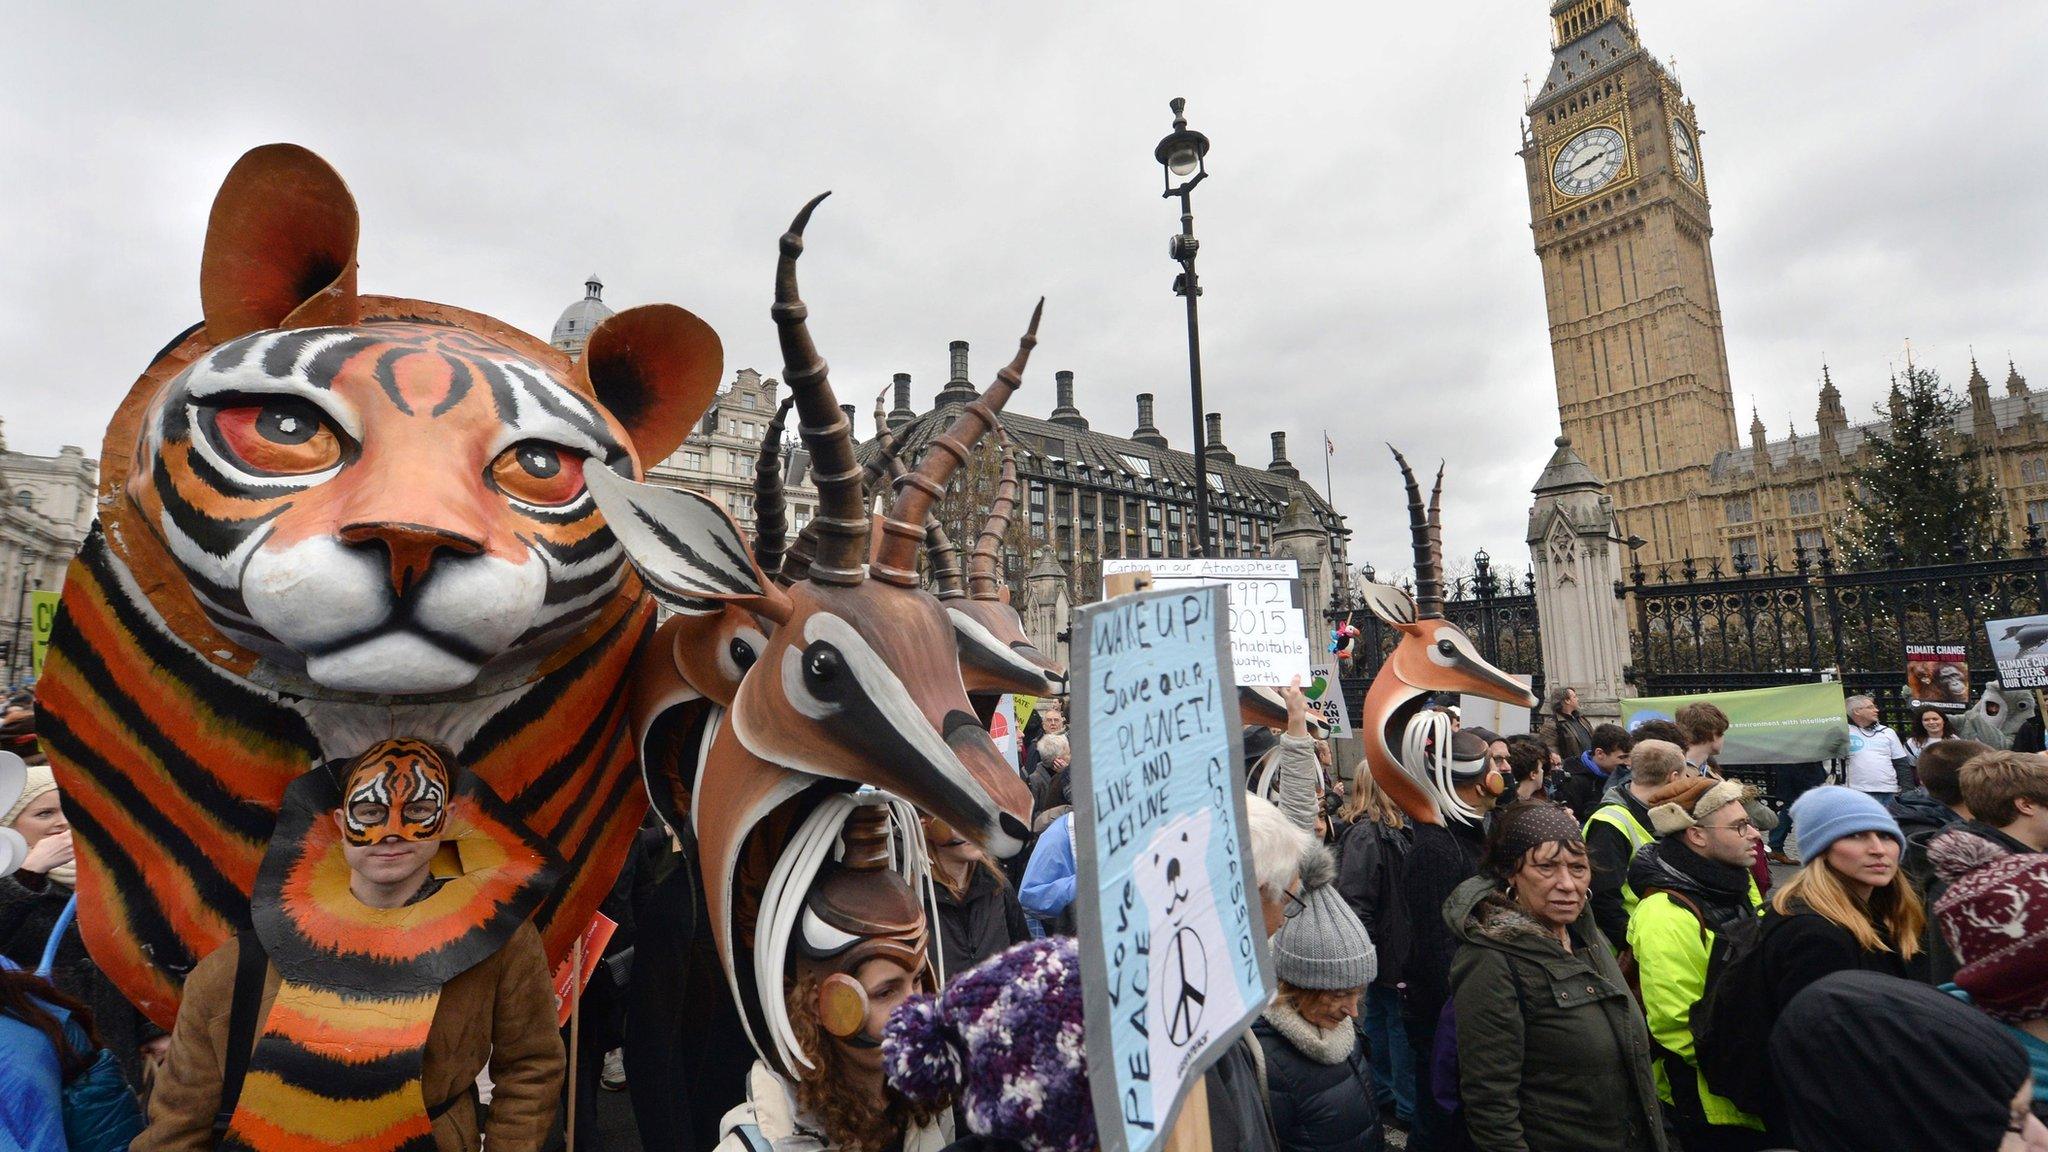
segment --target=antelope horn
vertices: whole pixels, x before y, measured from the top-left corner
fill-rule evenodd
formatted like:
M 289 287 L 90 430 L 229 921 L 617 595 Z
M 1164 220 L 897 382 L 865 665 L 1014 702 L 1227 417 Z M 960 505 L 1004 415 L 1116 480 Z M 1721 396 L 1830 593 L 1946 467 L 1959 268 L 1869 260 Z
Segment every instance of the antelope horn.
M 858 586 L 866 577 L 863 561 L 870 532 L 869 510 L 860 484 L 862 470 L 855 457 L 851 428 L 830 385 L 828 367 L 818 353 L 807 329 L 808 309 L 797 293 L 796 261 L 803 249 L 803 232 L 814 209 L 830 192 L 807 202 L 780 239 L 773 315 L 784 359 L 784 377 L 800 417 L 799 432 L 811 454 L 813 474 L 819 494 L 815 551 L 811 556 L 807 578 L 826 584 Z
M 998 601 L 1001 575 L 1003 544 L 1014 510 L 1018 486 L 1016 462 L 1006 445 L 996 494 L 968 562 L 970 593 L 975 600 Z
M 1442 471 L 1440 467 L 1435 490 L 1426 512 L 1418 483 L 1408 463 L 1398 450 L 1389 446 L 1402 472 L 1408 497 L 1412 547 L 1415 555 L 1416 605 L 1419 620 L 1442 618 L 1444 605 L 1441 566 L 1441 533 L 1438 507 L 1440 498 Z
M 886 401 L 889 393 L 886 388 L 877 398 L 874 413 L 877 435 L 877 450 L 863 470 L 863 493 L 871 497 L 885 476 L 893 477 L 899 474 L 899 458 L 904 445 L 904 439 L 886 427 Z
M 755 524 L 754 555 L 764 574 L 772 579 L 779 575 L 783 563 L 788 527 L 783 479 L 782 440 L 793 398 L 785 397 L 764 432 L 755 467 Z
M 897 480 L 895 496 L 884 518 L 882 538 L 871 566 L 878 579 L 904 587 L 917 587 L 915 567 L 916 552 L 924 537 L 924 522 L 954 473 L 966 463 L 975 443 L 997 427 L 997 414 L 1021 384 L 1021 376 L 1033 347 L 1044 301 L 1040 298 L 1014 357 L 984 394 L 968 404 L 943 435 L 934 441 L 918 469 Z

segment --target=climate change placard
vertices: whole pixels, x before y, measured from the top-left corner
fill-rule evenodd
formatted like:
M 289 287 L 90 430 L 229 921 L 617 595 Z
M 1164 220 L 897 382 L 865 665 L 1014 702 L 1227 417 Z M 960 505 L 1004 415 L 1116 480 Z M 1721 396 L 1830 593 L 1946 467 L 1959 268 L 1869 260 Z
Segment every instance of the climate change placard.
M 1146 574 L 1154 590 L 1223 586 L 1229 594 L 1228 631 L 1236 685 L 1281 687 L 1298 677 L 1305 687 L 1313 684 L 1314 674 L 1298 565 L 1294 559 L 1151 559 L 1107 559 L 1102 562 L 1106 596 L 1124 592 L 1131 576 Z
M 1229 607 L 1223 587 L 1138 592 L 1077 610 L 1073 627 L 1073 754 L 1077 904 L 1088 1066 L 1102 1152 L 1147 1152 L 1165 1136 L 1189 1087 L 1257 1017 L 1272 993 L 1262 916 L 1253 881 L 1236 698 L 1224 625 Z

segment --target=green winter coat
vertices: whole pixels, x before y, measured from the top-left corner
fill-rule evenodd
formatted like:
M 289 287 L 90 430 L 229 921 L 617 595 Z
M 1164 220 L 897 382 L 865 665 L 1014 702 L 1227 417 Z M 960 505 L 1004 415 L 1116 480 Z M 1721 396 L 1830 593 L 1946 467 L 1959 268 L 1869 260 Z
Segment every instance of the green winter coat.
M 1571 931 L 1577 944 L 1570 954 L 1545 929 L 1502 895 L 1496 882 L 1478 876 L 1461 884 L 1444 904 L 1445 921 L 1462 942 L 1450 969 L 1456 1021 L 1460 1089 L 1468 1129 L 1479 1152 L 1667 1152 L 1652 1077 L 1650 1040 L 1640 1010 L 1629 993 L 1610 946 L 1593 922 L 1589 904 Z

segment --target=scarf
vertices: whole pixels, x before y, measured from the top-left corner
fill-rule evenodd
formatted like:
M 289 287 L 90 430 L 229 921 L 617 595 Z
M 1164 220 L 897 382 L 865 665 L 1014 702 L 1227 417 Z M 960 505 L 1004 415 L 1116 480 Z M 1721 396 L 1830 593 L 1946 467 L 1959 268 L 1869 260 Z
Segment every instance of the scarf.
M 1263 1018 L 1287 1041 L 1310 1060 L 1323 1065 L 1335 1065 L 1348 1060 L 1356 1044 L 1357 1028 L 1348 1020 L 1331 1029 L 1322 1029 L 1310 1023 L 1283 999 L 1277 998 L 1263 1012 Z

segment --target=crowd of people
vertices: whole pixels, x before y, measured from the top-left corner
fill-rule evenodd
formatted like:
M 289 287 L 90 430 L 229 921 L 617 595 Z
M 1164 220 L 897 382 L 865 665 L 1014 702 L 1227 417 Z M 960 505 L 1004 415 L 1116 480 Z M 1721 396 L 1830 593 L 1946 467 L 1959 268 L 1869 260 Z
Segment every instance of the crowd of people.
M 1374 1152 L 1398 1133 L 1411 1150 L 1505 1152 L 2048 1150 L 2048 756 L 1968 741 L 1923 715 L 1904 741 L 1879 722 L 1868 698 L 1851 698 L 1846 783 L 1803 787 L 1782 813 L 1718 765 L 1729 717 L 1704 701 L 1630 730 L 1584 719 L 1567 689 L 1536 734 L 1509 736 L 1453 724 L 1447 754 L 1457 798 L 1479 819 L 1413 822 L 1366 771 L 1340 772 L 1301 692 L 1288 689 L 1286 727 L 1245 731 L 1250 849 L 1278 994 L 1204 1076 L 1210 1146 L 1235 1152 Z M 623 976 L 601 967 L 583 1078 L 631 1092 L 645 1148 L 754 1147 L 932 1152 L 956 1135 L 978 1147 L 1084 1152 L 1097 1144 L 1081 1042 L 1072 751 L 1060 706 L 1048 700 L 1030 718 L 1018 765 L 1035 803 L 1031 844 L 1011 862 L 993 861 L 942 820 L 922 820 L 937 931 L 916 938 L 951 981 L 923 996 L 906 984 L 864 998 L 880 1046 L 842 1079 L 891 1102 L 873 1111 L 887 1139 L 808 1131 L 798 1122 L 762 1146 L 677 1111 L 676 1096 L 727 1106 L 709 1064 L 676 1049 L 744 1045 L 743 1031 L 687 1025 L 636 990 L 688 960 L 690 931 L 667 924 L 675 843 L 652 828 L 619 886 L 619 917 L 658 965 Z M 4 756 L 0 775 L 0 998 L 0 1132 L 23 1150 L 221 1147 L 255 1034 L 280 978 L 247 932 L 193 969 L 174 1031 L 157 1030 L 100 976 L 70 920 L 76 863 L 61 795 L 47 766 Z M 560 1141 L 566 1058 L 538 937 L 530 926 L 443 990 L 419 1073 L 439 1149 L 544 1149 Z M 402 908 L 434 890 L 432 812 L 347 805 L 337 811 L 353 896 L 368 908 Z M 1769 833 L 1797 851 L 1790 874 L 1773 884 Z M 758 1136 L 773 1120 L 755 1099 L 741 1132 Z

